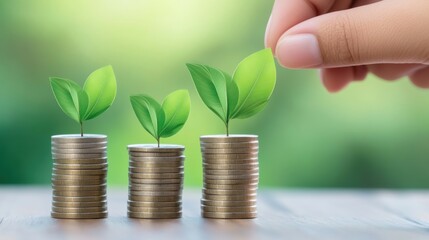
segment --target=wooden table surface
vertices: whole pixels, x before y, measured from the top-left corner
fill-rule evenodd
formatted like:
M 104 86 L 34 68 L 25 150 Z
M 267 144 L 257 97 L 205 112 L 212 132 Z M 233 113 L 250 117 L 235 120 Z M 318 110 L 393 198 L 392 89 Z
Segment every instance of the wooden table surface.
M 28 187 L 2 186 L 0 190 L 0 239 L 63 239 L 122 239 L 126 240 L 135 239 L 184 239 L 188 240 L 197 239 L 299 239 L 405 239 L 413 240 L 420 239 L 429 239 L 429 191 L 397 191 L 377 190 L 373 191 L 343 190 L 260 190 L 258 198 L 258 206 L 259 218 L 251 220 L 217 220 L 201 218 L 199 200 L 201 191 L 197 189 L 184 191 L 183 218 L 175 220 L 135 220 L 126 217 L 126 209 L 127 193 L 126 189 L 109 189 L 108 194 L 109 218 L 100 220 L 58 220 L 50 217 L 51 191 L 49 187 Z

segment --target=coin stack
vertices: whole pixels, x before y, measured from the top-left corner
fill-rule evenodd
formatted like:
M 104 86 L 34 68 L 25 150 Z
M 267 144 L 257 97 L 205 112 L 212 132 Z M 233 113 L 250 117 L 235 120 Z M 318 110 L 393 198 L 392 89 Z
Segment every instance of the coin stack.
M 128 145 L 129 157 L 129 185 L 128 216 L 132 218 L 161 219 L 180 218 L 182 214 L 182 195 L 184 171 L 184 147 L 179 145 L 152 145 L 147 144 L 143 145 Z
M 256 200 L 259 177 L 258 150 L 258 136 L 254 135 L 233 135 L 227 136 L 211 135 L 209 136 L 201 136 L 200 140 L 203 159 L 203 165 L 204 185 L 201 203 L 202 216 L 206 218 L 239 219 L 255 218 L 257 214 Z
M 79 135 L 60 135 L 52 136 L 52 149 L 53 165 L 52 180 L 53 196 L 51 217 L 55 218 L 76 219 L 88 219 L 103 218 L 107 217 L 106 183 L 107 169 L 107 137 L 104 135 L 97 135 L 87 134 L 83 136 Z

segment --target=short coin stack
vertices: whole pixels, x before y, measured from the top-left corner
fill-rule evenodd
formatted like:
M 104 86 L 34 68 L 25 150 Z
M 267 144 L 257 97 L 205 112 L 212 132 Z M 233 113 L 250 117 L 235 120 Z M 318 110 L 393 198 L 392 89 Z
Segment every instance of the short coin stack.
M 55 218 L 78 219 L 88 219 L 103 218 L 107 217 L 106 183 L 107 169 L 107 137 L 104 135 L 95 135 L 89 134 L 84 136 L 76 135 L 60 135 L 52 136 L 52 151 L 53 163 L 52 180 L 53 196 L 51 217 Z
M 128 145 L 129 155 L 129 185 L 128 216 L 132 218 L 161 219 L 180 218 L 182 215 L 182 195 L 184 171 L 184 147 L 179 145 L 162 145 L 159 147 L 156 145 L 145 144 L 143 145 Z
M 204 187 L 201 203 L 202 216 L 208 218 L 236 219 L 255 218 L 257 214 L 256 200 L 259 178 L 258 151 L 258 137 L 255 135 L 234 135 L 226 136 L 213 135 L 209 136 L 201 136 L 200 140 L 203 159 Z

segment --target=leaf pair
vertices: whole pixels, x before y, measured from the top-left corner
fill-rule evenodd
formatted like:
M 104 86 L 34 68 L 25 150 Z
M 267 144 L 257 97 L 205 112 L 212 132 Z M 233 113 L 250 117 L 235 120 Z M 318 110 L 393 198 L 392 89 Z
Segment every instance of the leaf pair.
M 241 119 L 250 117 L 261 111 L 265 107 L 269 100 L 275 87 L 276 79 L 276 68 L 271 50 L 268 48 L 257 52 L 249 56 L 239 63 L 232 77 L 221 70 L 209 66 L 198 64 L 186 64 L 189 70 L 200 97 L 210 110 L 211 109 L 228 127 L 229 119 L 239 118 Z
M 116 79 L 112 68 L 110 65 L 94 71 L 88 77 L 82 89 L 78 84 L 71 80 L 55 77 L 50 78 L 51 87 L 57 102 L 65 114 L 77 122 L 82 123 L 83 121 L 92 119 L 98 116 L 109 108 L 115 99 L 116 93 Z
M 142 125 L 159 143 L 159 139 L 169 137 L 177 133 L 184 125 L 189 115 L 190 109 L 190 97 L 187 90 L 177 90 L 166 97 L 161 105 L 156 100 L 149 96 L 144 94 L 132 96 L 130 98 L 131 104 L 138 119 Z

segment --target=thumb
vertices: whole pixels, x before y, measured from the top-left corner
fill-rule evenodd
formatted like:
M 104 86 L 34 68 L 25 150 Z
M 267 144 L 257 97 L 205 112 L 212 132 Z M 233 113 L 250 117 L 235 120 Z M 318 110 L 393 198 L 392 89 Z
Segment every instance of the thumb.
M 429 7 L 429 1 L 423 0 L 404 1 L 400 0 L 391 0 L 331 13 L 312 18 L 294 26 L 284 33 L 278 42 L 275 51 L 280 64 L 290 68 L 337 67 L 383 63 L 429 63 L 429 31 L 426 25 L 429 21 L 429 15 L 427 11 Z

